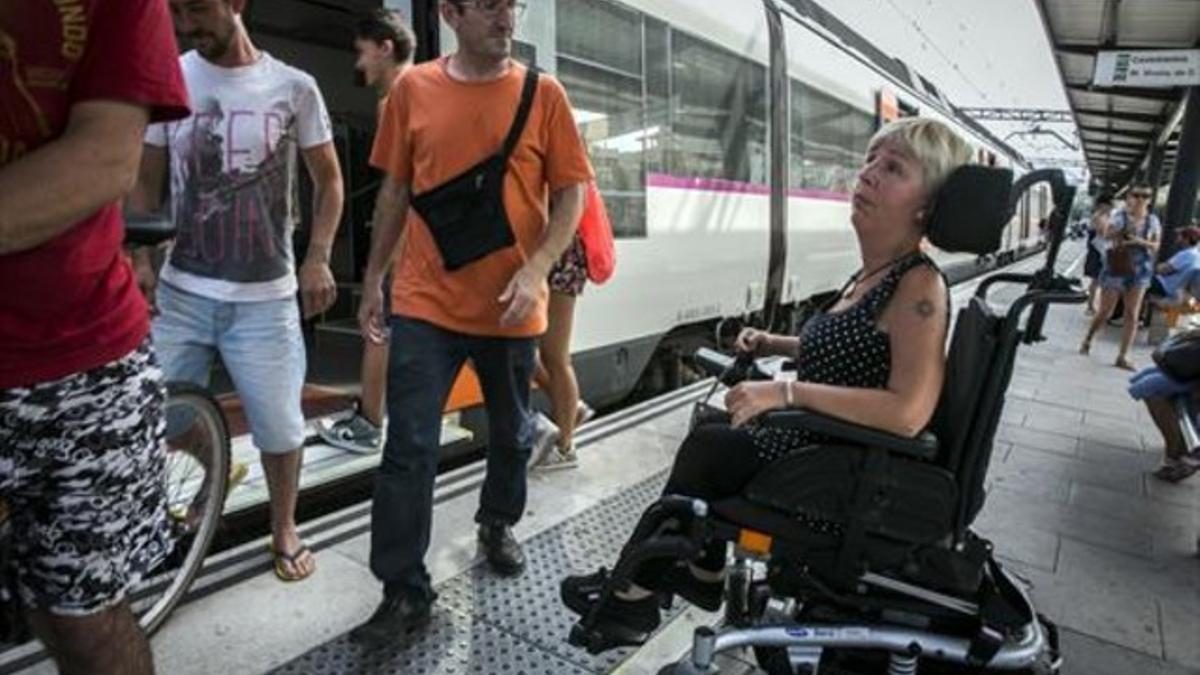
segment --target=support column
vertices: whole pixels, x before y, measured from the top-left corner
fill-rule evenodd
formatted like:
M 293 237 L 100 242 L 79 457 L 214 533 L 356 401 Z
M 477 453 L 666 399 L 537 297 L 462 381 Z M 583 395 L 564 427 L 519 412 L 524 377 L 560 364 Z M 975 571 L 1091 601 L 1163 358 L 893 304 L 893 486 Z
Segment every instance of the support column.
M 1166 260 L 1177 250 L 1176 229 L 1190 224 L 1194 216 L 1198 189 L 1200 185 L 1200 86 L 1189 87 L 1186 99 L 1187 108 L 1181 122 L 1181 132 L 1173 176 L 1169 191 L 1164 228 L 1163 245 L 1160 249 L 1159 260 Z
M 1151 151 L 1149 164 L 1145 179 L 1148 184 L 1152 187 L 1153 193 L 1150 203 L 1151 209 L 1157 204 L 1157 200 L 1163 177 L 1163 169 L 1165 150 L 1165 146 L 1159 145 L 1154 145 Z

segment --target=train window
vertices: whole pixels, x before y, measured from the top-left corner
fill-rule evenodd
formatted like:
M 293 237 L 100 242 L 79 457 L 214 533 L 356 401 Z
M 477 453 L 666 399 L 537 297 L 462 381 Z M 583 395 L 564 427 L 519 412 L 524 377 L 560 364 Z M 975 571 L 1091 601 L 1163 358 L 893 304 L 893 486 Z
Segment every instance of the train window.
M 526 66 L 536 66 L 540 65 L 537 59 L 537 49 L 535 45 L 518 40 L 513 40 L 512 47 L 513 58 L 519 62 Z
M 805 164 L 805 144 L 803 116 L 800 110 L 800 106 L 804 96 L 804 86 L 796 80 L 790 80 L 790 101 L 789 105 L 790 125 L 789 140 L 790 144 L 789 159 L 789 187 L 794 189 L 804 187 Z
M 651 141 L 643 110 L 642 21 L 640 16 L 603 0 L 559 0 L 557 8 L 557 76 L 569 93 L 580 132 L 586 143 L 616 236 L 623 237 L 645 236 L 645 148 Z
M 670 112 L 670 61 L 669 32 L 665 23 L 646 17 L 645 22 L 644 58 L 645 70 L 645 109 L 647 136 L 645 145 L 647 168 L 650 172 L 665 173 L 668 169 L 667 159 L 669 147 L 671 121 Z
M 863 163 L 869 143 L 876 130 L 876 121 L 874 116 L 866 112 L 851 107 L 845 119 L 846 139 L 849 143 L 844 160 L 844 166 L 847 171 L 847 178 L 849 182 L 849 189 L 853 189 L 853 183 L 858 171 Z
M 672 79 L 672 174 L 762 183 L 766 183 L 766 68 L 678 31 L 671 31 Z
M 792 147 L 792 165 L 791 186 L 805 189 L 838 192 L 848 192 L 847 166 L 854 151 L 845 120 L 851 112 L 850 106 L 799 82 L 792 81 L 791 107 Z M 855 165 L 862 158 L 858 154 Z
M 568 54 L 577 60 L 588 62 L 638 77 L 642 76 L 642 28 L 640 15 L 606 0 L 559 0 L 556 19 L 557 25 L 556 42 L 560 55 Z

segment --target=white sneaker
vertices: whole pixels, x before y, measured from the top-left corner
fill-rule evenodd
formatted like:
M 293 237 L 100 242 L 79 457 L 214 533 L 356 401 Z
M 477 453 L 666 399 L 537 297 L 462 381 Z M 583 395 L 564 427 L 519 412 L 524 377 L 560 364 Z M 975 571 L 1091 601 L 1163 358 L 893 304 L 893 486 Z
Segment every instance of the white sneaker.
M 373 454 L 381 451 L 383 444 L 382 429 L 375 426 L 365 418 L 355 413 L 329 424 L 323 421 L 317 422 L 317 431 L 321 438 L 330 445 L 358 454 Z
M 578 465 L 578 456 L 573 444 L 565 452 L 559 449 L 556 444 L 540 463 L 533 467 L 536 470 L 552 471 L 554 470 L 576 468 Z
M 532 468 L 540 464 L 548 457 L 549 453 L 555 450 L 560 433 L 559 428 L 546 416 L 540 412 L 534 414 L 533 424 L 534 428 L 532 448 L 527 467 Z

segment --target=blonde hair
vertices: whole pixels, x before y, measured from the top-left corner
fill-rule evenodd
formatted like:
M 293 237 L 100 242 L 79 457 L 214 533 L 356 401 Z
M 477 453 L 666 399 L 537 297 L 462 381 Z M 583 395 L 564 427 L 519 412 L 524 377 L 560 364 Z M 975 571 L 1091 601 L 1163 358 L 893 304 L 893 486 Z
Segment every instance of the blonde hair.
M 928 195 L 933 196 L 953 170 L 970 162 L 973 155 L 972 147 L 945 124 L 929 118 L 909 117 L 892 121 L 880 128 L 872 138 L 868 147 L 873 148 L 887 140 L 894 140 L 906 148 L 922 167 L 925 188 Z

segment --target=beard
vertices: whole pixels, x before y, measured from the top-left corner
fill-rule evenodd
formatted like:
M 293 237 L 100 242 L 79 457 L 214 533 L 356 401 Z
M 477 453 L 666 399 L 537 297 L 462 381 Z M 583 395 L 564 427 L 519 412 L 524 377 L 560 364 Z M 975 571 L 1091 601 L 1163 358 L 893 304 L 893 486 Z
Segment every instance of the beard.
M 215 61 L 225 56 L 233 42 L 234 30 L 229 30 L 223 35 L 214 32 L 204 31 L 197 31 L 183 36 L 187 43 L 208 61 Z

